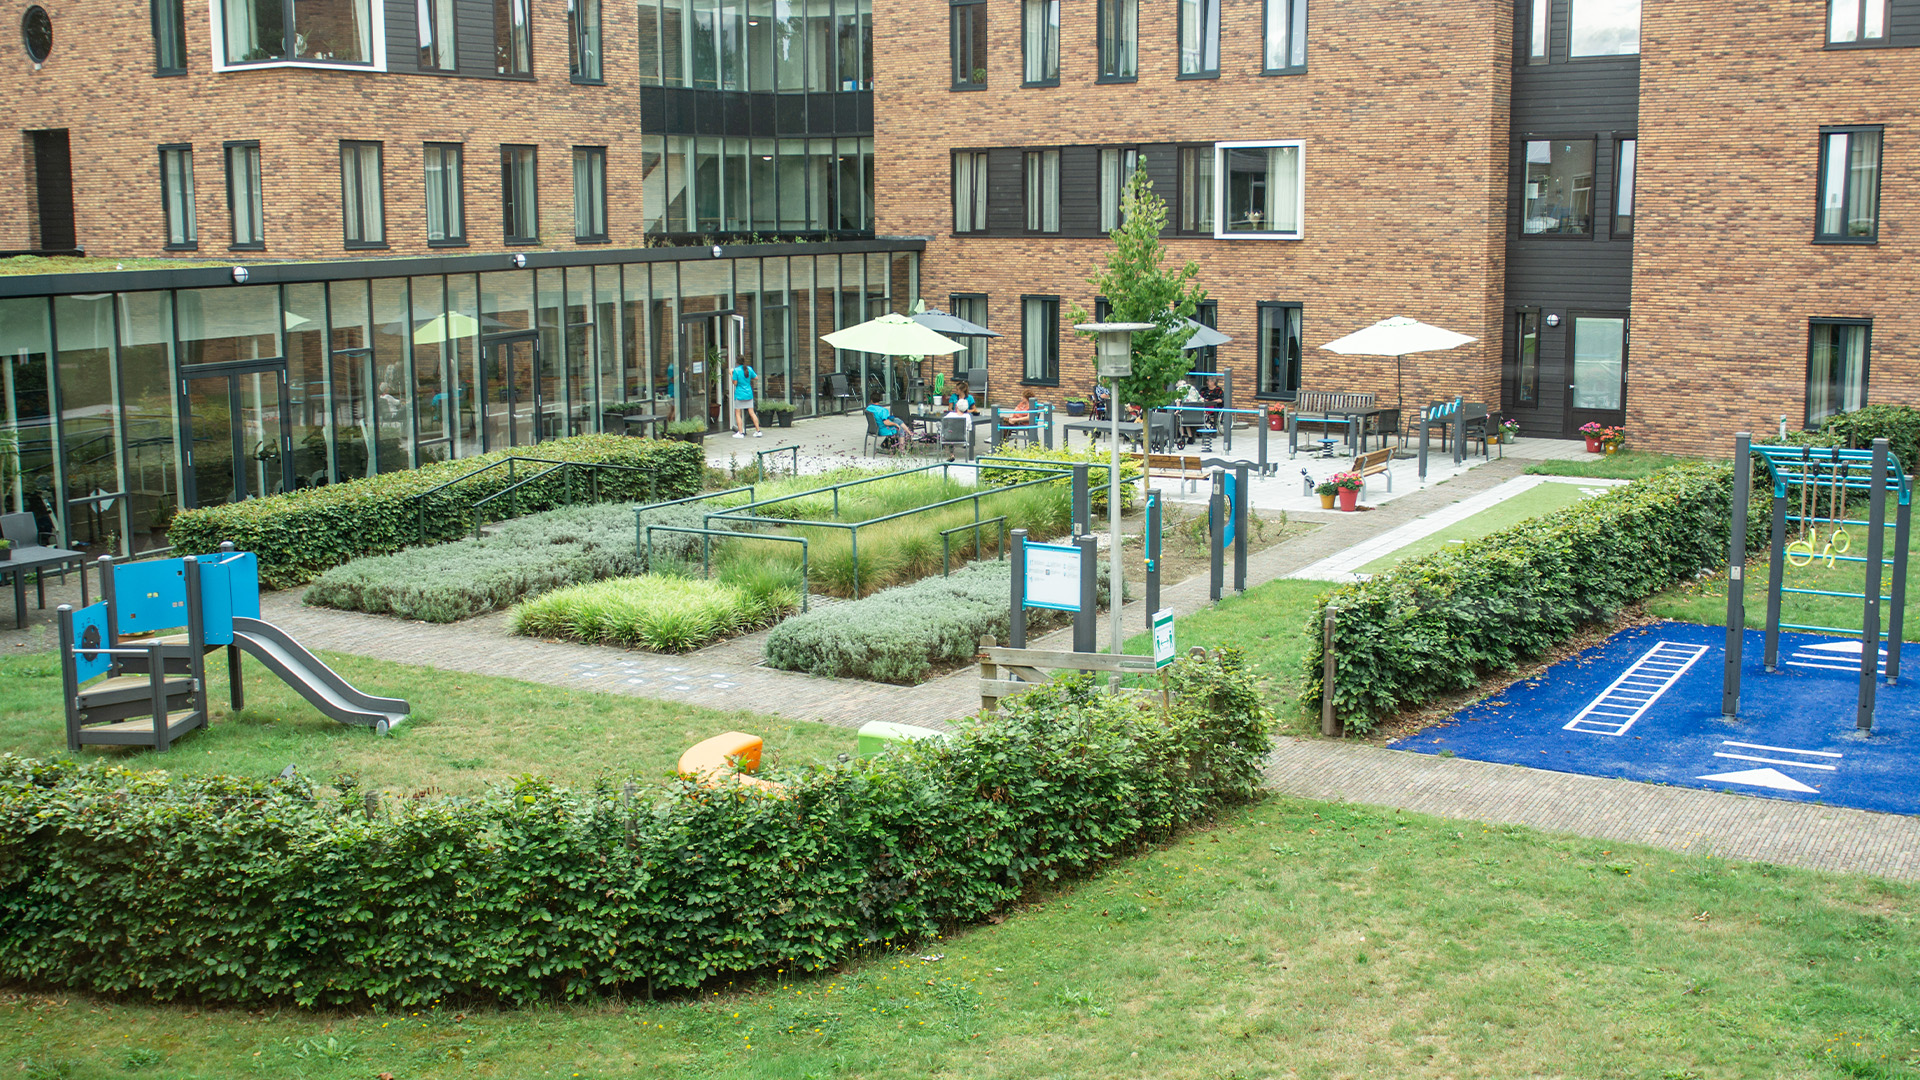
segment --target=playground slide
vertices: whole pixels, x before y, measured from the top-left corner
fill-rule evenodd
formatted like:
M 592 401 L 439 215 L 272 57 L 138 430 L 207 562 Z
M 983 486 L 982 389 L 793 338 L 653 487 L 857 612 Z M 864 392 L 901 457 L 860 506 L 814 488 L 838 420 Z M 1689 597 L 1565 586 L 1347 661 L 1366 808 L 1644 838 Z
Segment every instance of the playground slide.
M 325 715 L 340 722 L 373 727 L 377 734 L 385 734 L 405 719 L 410 710 L 408 703 L 400 699 L 373 696 L 360 692 L 278 627 L 258 619 L 235 616 L 232 621 L 234 646 L 254 656 Z

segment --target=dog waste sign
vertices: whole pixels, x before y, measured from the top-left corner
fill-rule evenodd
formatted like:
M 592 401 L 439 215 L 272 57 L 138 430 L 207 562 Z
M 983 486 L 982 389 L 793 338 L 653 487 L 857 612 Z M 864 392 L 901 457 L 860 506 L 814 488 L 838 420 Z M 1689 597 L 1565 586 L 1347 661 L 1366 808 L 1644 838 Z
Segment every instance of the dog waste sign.
M 1154 614 L 1152 628 L 1155 666 L 1156 670 L 1172 663 L 1176 653 L 1174 615 L 1172 609 L 1164 609 Z

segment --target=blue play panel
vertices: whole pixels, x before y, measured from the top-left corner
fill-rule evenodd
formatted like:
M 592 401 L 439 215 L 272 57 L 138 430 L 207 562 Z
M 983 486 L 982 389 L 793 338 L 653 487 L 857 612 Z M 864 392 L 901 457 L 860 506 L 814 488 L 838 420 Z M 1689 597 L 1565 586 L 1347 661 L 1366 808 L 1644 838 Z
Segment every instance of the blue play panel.
M 1603 642 L 1454 715 L 1448 722 L 1392 744 L 1394 748 L 1582 774 L 1620 778 L 1905 814 L 1920 814 L 1920 686 L 1920 645 L 1905 645 L 1899 685 L 1878 684 L 1872 734 L 1864 737 L 1856 728 L 1859 640 L 1783 632 L 1779 674 L 1763 670 L 1764 633 L 1746 632 L 1739 717 L 1731 722 L 1720 716 L 1725 656 L 1725 629 L 1667 622 L 1620 631 Z

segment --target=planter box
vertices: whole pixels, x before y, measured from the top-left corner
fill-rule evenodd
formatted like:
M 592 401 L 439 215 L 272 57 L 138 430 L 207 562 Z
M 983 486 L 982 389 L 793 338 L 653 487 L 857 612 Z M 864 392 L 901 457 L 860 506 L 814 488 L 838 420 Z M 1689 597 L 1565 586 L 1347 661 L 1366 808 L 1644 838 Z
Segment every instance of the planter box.
M 1087 405 L 1083 402 L 1067 402 L 1065 406 L 1067 415 L 1071 417 L 1084 417 L 1087 412 Z
M 768 412 L 764 414 L 771 425 L 776 427 L 785 428 L 791 427 L 793 415 L 792 410 L 782 410 L 780 411 Z

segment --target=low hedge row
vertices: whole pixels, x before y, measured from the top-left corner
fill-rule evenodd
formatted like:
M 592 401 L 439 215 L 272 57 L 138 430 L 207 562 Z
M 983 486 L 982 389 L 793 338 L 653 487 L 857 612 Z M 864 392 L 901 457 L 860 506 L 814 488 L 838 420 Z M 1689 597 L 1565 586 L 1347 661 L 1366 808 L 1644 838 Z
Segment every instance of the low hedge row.
M 1072 466 L 1076 464 L 1088 464 L 1091 511 L 1104 514 L 1109 488 L 1108 470 L 1111 466 L 1109 450 L 1101 446 L 1088 446 L 1078 449 L 1045 447 L 1035 443 L 993 451 L 988 457 L 1015 459 L 1019 464 Z M 1123 454 L 1121 465 L 1121 504 L 1123 512 L 1133 507 L 1139 491 L 1138 482 L 1145 472 L 1139 456 Z M 1006 486 L 1041 479 L 1036 473 L 1013 467 L 997 467 L 990 462 L 979 469 L 979 482 L 984 486 Z M 1065 477 L 1049 485 L 1071 489 L 1071 477 Z
M 698 492 L 704 479 L 705 457 L 701 447 L 682 442 L 585 435 L 336 484 L 178 513 L 169 531 L 169 541 L 180 554 L 207 553 L 226 540 L 258 556 L 261 582 L 272 589 L 305 583 L 322 571 L 361 556 L 389 553 L 420 542 L 437 542 L 461 536 L 472 528 L 472 504 L 507 487 L 511 481 L 505 466 L 465 480 L 424 501 L 424 532 L 418 495 L 509 456 L 636 466 L 637 471 L 601 470 L 599 489 L 602 499 L 638 501 L 684 497 Z M 519 489 L 517 508 L 520 513 L 549 509 L 575 500 L 587 482 L 579 470 L 564 470 L 563 474 Z M 515 469 L 518 480 L 545 466 L 530 465 Z
M 901 941 L 986 917 L 1039 884 L 1082 872 L 1255 792 L 1269 718 L 1239 657 L 1225 654 L 1172 667 L 1178 701 L 1166 715 L 1134 698 L 1107 699 L 1082 680 L 1038 690 L 943 740 L 776 779 L 788 784 L 782 797 L 679 783 L 629 801 L 611 784 L 577 795 L 529 777 L 483 800 L 403 799 L 367 816 L 357 792 L 317 799 L 301 785 L 124 770 L 110 765 L 0 758 L 0 979 L 28 986 L 237 1004 L 402 1008 L 436 1000 L 519 1003 L 648 989 L 697 987 L 713 977 L 781 966 L 823 969 L 878 941 Z
M 1732 466 L 1685 463 L 1555 513 L 1413 560 L 1361 582 L 1334 589 L 1316 604 L 1301 701 L 1304 710 L 1318 715 L 1323 697 L 1321 623 L 1330 607 L 1336 618 L 1335 708 L 1351 730 L 1365 733 L 1380 714 L 1476 685 L 1487 674 L 1543 654 L 1587 625 L 1609 620 L 1621 609 L 1706 568 L 1724 566 L 1731 525 Z M 1757 491 L 1749 515 L 1749 551 L 1767 542 L 1766 491 Z
M 931 577 L 854 601 L 834 604 L 785 620 L 769 634 L 763 650 L 768 666 L 820 676 L 857 678 L 910 685 L 925 680 L 935 669 L 968 663 L 977 653 L 981 637 L 989 634 L 1004 642 L 1009 635 L 1011 562 L 988 561 L 970 564 L 945 577 Z M 1029 609 L 1029 628 L 1037 632 L 1061 624 L 1068 615 L 1043 609 Z M 1108 599 L 1108 566 L 1100 564 L 1099 601 L 1104 605 Z

